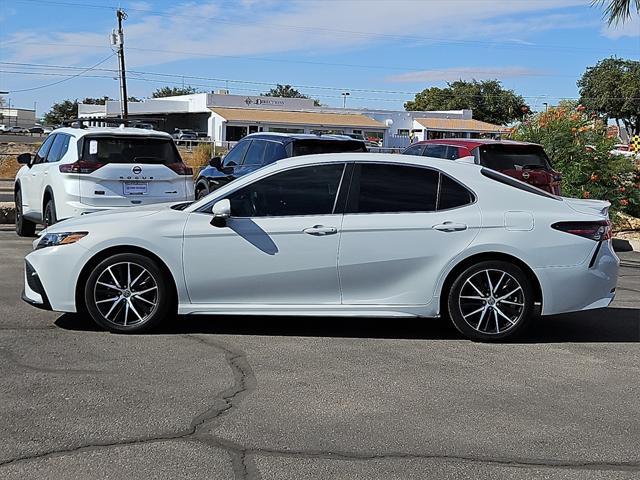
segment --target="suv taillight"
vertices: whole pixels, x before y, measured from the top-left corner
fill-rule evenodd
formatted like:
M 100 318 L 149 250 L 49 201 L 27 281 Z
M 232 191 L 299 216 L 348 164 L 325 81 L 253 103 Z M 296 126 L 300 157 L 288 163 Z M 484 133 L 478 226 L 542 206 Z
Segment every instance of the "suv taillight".
M 559 222 L 552 225 L 554 229 L 586 238 L 596 241 L 604 241 L 612 238 L 612 229 L 611 222 L 607 220 L 602 221 L 588 222 Z
M 170 168 L 172 170 L 179 175 L 193 175 L 193 170 L 192 168 L 185 165 L 184 163 L 180 162 L 173 162 L 175 163 L 166 164 L 166 166 Z
M 104 164 L 101 163 L 82 160 L 79 160 L 75 162 L 70 164 L 65 164 L 59 165 L 59 171 L 62 173 L 72 173 L 89 174 L 102 167 Z

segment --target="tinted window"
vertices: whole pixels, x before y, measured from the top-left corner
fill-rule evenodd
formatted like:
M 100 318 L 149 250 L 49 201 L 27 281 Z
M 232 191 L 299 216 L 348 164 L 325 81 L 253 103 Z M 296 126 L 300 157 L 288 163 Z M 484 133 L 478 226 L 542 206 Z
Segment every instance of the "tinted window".
M 285 149 L 283 145 L 277 142 L 269 141 L 265 141 L 266 145 L 265 152 L 265 159 L 264 163 L 268 164 L 287 157 Z
M 249 141 L 243 141 L 245 142 L 240 142 L 228 152 L 223 161 L 224 166 L 231 166 L 240 164 L 251 142 Z
M 332 214 L 341 178 L 344 168 L 344 164 L 329 164 L 327 165 L 303 167 L 279 173 L 258 181 L 231 194 L 228 198 L 231 204 L 231 215 L 239 217 L 253 217 Z
M 249 146 L 243 161 L 241 165 L 253 165 L 258 166 L 263 164 L 266 144 L 266 142 L 261 140 L 253 140 Z
M 422 152 L 424 148 L 424 145 L 415 145 L 408 147 L 403 153 L 403 154 L 410 155 L 414 155 L 418 156 L 422 155 Z
M 480 147 L 480 164 L 495 170 L 519 170 L 525 167 L 530 168 L 539 168 L 546 169 L 549 167 L 544 150 L 540 147 L 532 145 L 485 145 Z
M 47 158 L 47 162 L 57 162 L 66 154 L 70 140 L 70 136 L 63 134 L 57 134 L 55 139 L 48 153 Z
M 459 149 L 458 147 L 454 146 L 448 146 L 447 149 L 446 157 L 445 158 L 452 160 L 454 160 L 460 158 Z
M 436 158 L 447 158 L 447 146 L 443 145 L 426 145 L 423 155 L 426 156 Z
M 464 187 L 452 179 L 441 173 L 441 179 L 440 190 L 438 200 L 438 210 L 444 210 L 463 206 L 473 202 L 472 194 Z
M 57 135 L 50 135 L 45 141 L 40 148 L 37 153 L 33 163 L 41 163 L 46 156 L 51 146 Z
M 112 163 L 172 164 L 182 161 L 172 140 L 163 138 L 133 137 L 119 135 L 111 137 L 107 136 L 85 137 L 83 149 L 83 159 L 103 164 Z
M 420 212 L 436 210 L 436 203 L 438 184 L 438 172 L 424 168 L 385 164 L 362 164 L 357 166 L 357 170 L 355 176 L 355 181 L 352 185 L 346 213 Z
M 360 152 L 367 151 L 364 142 L 353 140 L 347 140 L 343 141 L 337 140 L 298 140 L 294 142 L 293 152 L 293 156 L 329 153 L 352 152 Z

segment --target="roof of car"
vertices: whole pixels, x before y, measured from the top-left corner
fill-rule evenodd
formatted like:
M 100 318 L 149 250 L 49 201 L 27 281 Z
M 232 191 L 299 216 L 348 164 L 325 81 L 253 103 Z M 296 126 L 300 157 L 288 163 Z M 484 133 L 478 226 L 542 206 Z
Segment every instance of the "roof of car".
M 160 131 L 140 128 L 128 127 L 88 127 L 84 128 L 62 127 L 52 131 L 52 133 L 66 133 L 78 138 L 88 135 L 94 134 L 121 135 L 132 136 L 151 137 L 172 138 L 170 134 Z
M 526 142 L 509 140 L 485 139 L 454 138 L 453 138 L 446 138 L 442 139 L 435 139 L 418 142 L 414 144 L 434 144 L 458 146 L 462 146 L 471 149 L 483 145 L 499 144 L 508 145 L 534 145 L 538 146 L 538 144 Z
M 244 138 L 280 140 L 286 140 L 288 139 L 293 141 L 300 140 L 309 140 L 332 141 L 358 141 L 362 142 L 362 140 L 352 138 L 345 135 L 331 134 L 325 134 L 321 135 L 315 134 L 297 134 L 291 133 L 269 132 L 259 132 L 257 133 L 253 133 L 246 136 Z

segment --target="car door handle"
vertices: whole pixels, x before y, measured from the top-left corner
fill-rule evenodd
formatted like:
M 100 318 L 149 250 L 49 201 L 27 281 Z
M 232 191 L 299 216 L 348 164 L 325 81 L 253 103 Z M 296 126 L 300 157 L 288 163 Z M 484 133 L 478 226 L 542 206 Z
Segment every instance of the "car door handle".
M 466 230 L 468 227 L 464 224 L 447 221 L 440 224 L 434 225 L 432 228 L 435 230 L 447 232 L 462 231 Z
M 322 225 L 315 225 L 315 226 L 304 229 L 303 232 L 310 235 L 319 236 L 329 235 L 337 233 L 337 228 L 333 227 L 326 227 Z

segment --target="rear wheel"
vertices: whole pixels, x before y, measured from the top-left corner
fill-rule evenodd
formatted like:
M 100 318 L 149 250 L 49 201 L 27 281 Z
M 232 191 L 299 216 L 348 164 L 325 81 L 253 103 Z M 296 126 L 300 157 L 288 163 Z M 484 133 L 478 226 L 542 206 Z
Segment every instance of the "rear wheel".
M 468 268 L 457 277 L 450 289 L 448 299 L 448 308 L 451 319 L 455 327 L 466 336 L 472 339 L 485 341 L 506 339 L 513 336 L 524 328 L 530 319 L 533 300 L 533 292 L 530 280 L 520 268 L 510 263 L 502 261 L 485 261 Z
M 57 222 L 57 218 L 55 208 L 55 203 L 52 197 L 46 202 L 44 210 L 43 219 L 44 224 L 45 228 L 53 225 Z
M 25 237 L 31 237 L 35 235 L 36 224 L 24 218 L 23 213 L 21 190 L 18 190 L 15 195 L 15 226 L 17 235 Z
M 125 253 L 114 255 L 104 260 L 94 268 L 87 281 L 84 294 L 87 311 L 98 325 L 113 332 L 133 333 L 148 330 L 156 325 L 172 311 L 173 298 L 169 284 L 164 274 L 155 261 L 143 255 Z

